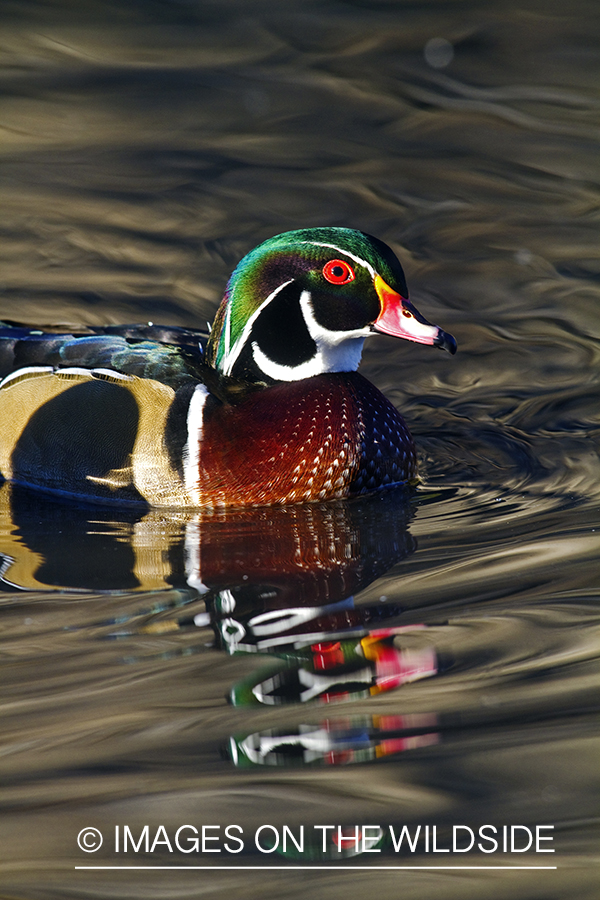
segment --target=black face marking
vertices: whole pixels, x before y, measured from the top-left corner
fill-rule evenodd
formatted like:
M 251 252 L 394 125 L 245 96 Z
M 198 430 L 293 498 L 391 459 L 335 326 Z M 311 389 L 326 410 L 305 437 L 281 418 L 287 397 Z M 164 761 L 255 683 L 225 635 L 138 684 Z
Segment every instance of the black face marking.
M 127 389 L 111 382 L 95 380 L 76 384 L 47 402 L 32 415 L 15 446 L 11 460 L 14 480 L 51 490 L 74 494 L 101 497 L 132 502 L 146 502 L 133 485 L 120 487 L 116 490 L 89 480 L 87 476 L 102 478 L 113 470 L 129 466 L 138 428 L 139 414 L 136 400 Z
M 372 322 L 376 320 L 380 312 L 381 305 L 370 278 L 365 277 L 361 272 L 354 281 L 346 285 L 333 286 L 320 290 L 312 290 L 312 307 L 315 319 L 322 326 L 331 331 L 349 331 L 364 328 Z
M 257 317 L 250 334 L 249 343 L 256 342 L 265 355 L 274 362 L 282 365 L 296 366 L 311 359 L 317 353 L 317 346 L 307 328 L 300 306 L 300 291 L 297 284 L 292 283 L 281 290 Z
M 274 379 L 261 371 L 255 362 L 250 343 L 247 342 L 242 348 L 232 370 L 233 377 L 237 379 L 242 379 L 255 386 L 263 384 L 270 385 L 276 383 Z

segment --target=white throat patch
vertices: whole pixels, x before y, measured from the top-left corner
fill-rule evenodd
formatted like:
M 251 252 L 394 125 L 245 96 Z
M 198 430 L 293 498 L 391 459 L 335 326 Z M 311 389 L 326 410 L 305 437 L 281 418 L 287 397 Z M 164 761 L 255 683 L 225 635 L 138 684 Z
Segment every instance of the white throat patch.
M 311 305 L 311 296 L 309 291 L 303 291 L 300 298 L 300 305 L 307 328 L 317 347 L 316 352 L 312 358 L 295 366 L 288 366 L 274 362 L 263 352 L 256 342 L 252 343 L 253 357 L 260 370 L 270 378 L 280 381 L 295 381 L 328 372 L 339 372 L 356 371 L 360 362 L 365 338 L 371 333 L 369 327 L 348 331 L 332 331 L 325 328 L 316 321 Z

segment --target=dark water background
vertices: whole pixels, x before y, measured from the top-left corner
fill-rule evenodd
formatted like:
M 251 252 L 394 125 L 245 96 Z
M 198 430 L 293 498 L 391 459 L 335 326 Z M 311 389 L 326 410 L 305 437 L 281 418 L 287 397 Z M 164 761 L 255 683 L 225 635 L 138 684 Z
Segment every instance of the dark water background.
M 600 122 L 600 9 L 596 2 L 284 2 L 3 2 L 0 7 L 1 86 L 0 109 L 0 318 L 39 324 L 151 321 L 198 327 L 212 318 L 229 272 L 244 253 L 272 233 L 313 225 L 346 225 L 373 233 L 397 249 L 418 308 L 459 340 L 456 358 L 379 336 L 367 345 L 362 370 L 402 410 L 418 443 L 423 484 L 408 510 L 341 509 L 296 515 L 289 532 L 293 540 L 347 540 L 366 569 L 356 604 L 401 603 L 403 623 L 429 626 L 405 637 L 408 649 L 433 648 L 445 665 L 439 674 L 366 700 L 336 705 L 335 716 L 427 716 L 436 741 L 367 765 L 238 769 L 219 752 L 230 735 L 320 722 L 332 707 L 234 708 L 224 699 L 232 684 L 256 670 L 255 656 L 230 656 L 212 646 L 209 630 L 175 628 L 181 605 L 203 609 L 175 560 L 187 538 L 229 561 L 233 583 L 251 569 L 256 531 L 285 539 L 290 518 L 208 522 L 151 515 L 136 522 L 33 506 L 17 514 L 5 489 L 0 502 L 0 551 L 12 560 L 4 575 L 30 588 L 2 593 L 1 896 L 13 898 L 363 897 L 367 892 L 383 898 L 597 898 L 598 728 L 598 361 Z M 554 824 L 556 854 L 453 857 L 453 864 L 556 864 L 557 871 L 81 872 L 74 865 L 115 862 L 109 851 L 84 855 L 75 843 L 81 827 L 200 825 L 236 822 L 249 834 L 260 824 Z M 290 864 L 249 849 L 239 857 L 145 857 L 145 864 Z M 373 536 L 369 517 L 404 534 L 405 514 L 411 539 L 386 556 Z M 390 852 L 368 856 L 368 865 L 446 863 L 431 854 L 399 859 Z

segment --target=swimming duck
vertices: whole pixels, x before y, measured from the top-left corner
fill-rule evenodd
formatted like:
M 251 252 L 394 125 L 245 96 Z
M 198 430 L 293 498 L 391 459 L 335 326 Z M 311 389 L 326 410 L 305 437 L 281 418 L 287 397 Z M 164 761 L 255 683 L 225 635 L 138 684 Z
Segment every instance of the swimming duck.
M 39 489 L 99 501 L 114 500 L 168 507 L 210 507 L 292 504 L 352 496 L 416 478 L 416 452 L 406 424 L 393 405 L 357 371 L 365 338 L 376 332 L 456 351 L 455 338 L 425 320 L 409 300 L 402 267 L 390 248 L 372 236 L 351 229 L 324 227 L 288 232 L 267 240 L 242 259 L 231 276 L 209 335 L 185 329 L 147 325 L 80 329 L 66 334 L 13 326 L 0 328 L 0 471 L 4 478 Z

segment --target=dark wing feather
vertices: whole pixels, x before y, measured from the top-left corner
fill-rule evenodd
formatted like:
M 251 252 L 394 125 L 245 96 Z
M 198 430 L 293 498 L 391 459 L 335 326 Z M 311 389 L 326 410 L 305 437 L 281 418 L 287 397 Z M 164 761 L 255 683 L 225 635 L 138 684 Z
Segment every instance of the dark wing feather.
M 203 380 L 203 351 L 208 338 L 208 334 L 189 329 L 154 325 L 96 326 L 59 329 L 55 328 L 39 329 L 8 323 L 0 323 L 0 378 L 18 369 L 31 366 L 103 368 L 141 377 L 156 379 L 176 389 L 187 382 Z

